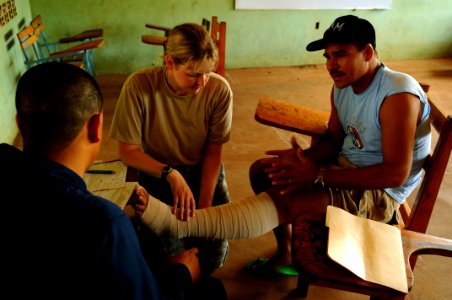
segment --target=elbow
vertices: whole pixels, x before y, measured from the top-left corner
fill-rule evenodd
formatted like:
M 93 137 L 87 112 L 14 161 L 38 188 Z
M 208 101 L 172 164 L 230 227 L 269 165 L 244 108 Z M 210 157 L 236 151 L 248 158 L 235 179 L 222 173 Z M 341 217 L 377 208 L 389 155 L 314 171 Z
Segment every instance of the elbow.
M 405 180 L 397 179 L 395 179 L 391 182 L 390 187 L 395 188 L 397 188 L 402 187 L 405 182 Z
M 118 152 L 120 159 L 126 163 L 133 154 L 134 152 L 139 151 L 141 152 L 141 148 L 140 145 L 125 144 L 120 142 L 119 144 L 118 142 Z
M 389 184 L 388 187 L 396 188 L 398 187 L 402 187 L 403 185 L 406 181 L 408 179 L 409 171 L 403 171 L 399 172 L 396 172 L 392 173 L 392 176 L 388 176 L 389 181 L 388 184 Z
M 400 160 L 396 161 L 385 161 L 382 166 L 383 168 L 379 171 L 382 171 L 381 176 L 384 176 L 386 183 L 386 188 L 397 188 L 402 187 L 408 178 L 411 171 L 412 164 L 410 160 Z
M 122 147 L 119 147 L 118 152 L 120 159 L 123 161 L 127 160 L 128 154 L 127 156 L 128 152 L 128 151 L 123 149 Z

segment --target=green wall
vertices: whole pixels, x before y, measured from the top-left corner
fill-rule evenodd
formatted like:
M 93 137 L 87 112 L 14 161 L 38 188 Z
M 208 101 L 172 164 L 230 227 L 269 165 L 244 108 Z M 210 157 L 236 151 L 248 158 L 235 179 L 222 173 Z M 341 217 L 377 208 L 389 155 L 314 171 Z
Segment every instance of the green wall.
M 310 41 L 320 38 L 325 30 L 337 16 L 348 14 L 354 14 L 367 19 L 374 24 L 377 34 L 377 48 L 382 61 L 409 59 L 419 59 L 452 56 L 452 0 L 393 0 L 392 8 L 388 10 L 238 10 L 234 10 L 234 0 L 15 0 L 18 14 L 14 21 L 0 28 L 0 35 L 4 37 L 9 34 L 9 40 L 14 40 L 22 18 L 28 23 L 32 16 L 41 15 L 47 26 L 46 31 L 49 38 L 54 40 L 92 28 L 104 28 L 105 45 L 94 51 L 94 61 L 97 75 L 120 74 L 128 74 L 137 69 L 160 64 L 162 51 L 161 47 L 141 43 L 141 34 L 159 33 L 144 27 L 147 22 L 171 27 L 184 22 L 201 22 L 202 18 L 211 18 L 214 14 L 227 23 L 226 68 L 235 68 L 308 65 L 325 63 L 319 52 L 309 53 L 304 48 Z M 0 75 L 0 142 L 12 142 L 17 133 L 14 121 L 14 95 L 17 79 L 24 70 L 22 54 L 18 44 L 14 44 L 9 48 L 2 42 L 0 53 L 0 61 L 2 68 Z M 319 29 L 315 28 L 315 23 L 319 21 Z
M 7 22 L 4 26 L 0 27 L 0 116 L 0 143 L 6 142 L 11 144 L 17 136 L 18 130 L 15 121 L 15 114 L 16 114 L 14 101 L 15 97 L 16 85 L 20 76 L 26 69 L 23 63 L 23 55 L 18 42 L 16 35 L 27 19 L 27 23 L 31 18 L 31 13 L 28 0 L 16 0 L 15 4 L 17 15 Z M 7 1 L 0 0 L 0 5 Z
M 323 63 L 323 57 L 317 53 L 309 53 L 304 50 L 307 43 L 322 36 L 324 31 L 336 17 L 346 14 L 354 14 L 368 19 L 376 26 L 377 36 L 377 47 L 382 58 L 386 60 L 438 57 L 452 55 L 452 0 L 393 0 L 393 7 L 389 10 L 362 10 L 358 11 L 342 10 L 251 10 L 234 10 L 234 0 L 40 0 L 30 0 L 33 15 L 41 14 L 48 25 L 47 31 L 54 39 L 89 28 L 104 28 L 106 44 L 94 53 L 97 74 L 129 73 L 136 69 L 161 63 L 162 48 L 141 43 L 141 35 L 156 32 L 144 27 L 146 22 L 163 25 L 170 27 L 186 21 L 201 22 L 202 18 L 211 18 L 214 14 L 227 23 L 227 35 L 226 68 L 305 65 Z M 315 29 L 316 21 L 320 24 L 319 29 Z

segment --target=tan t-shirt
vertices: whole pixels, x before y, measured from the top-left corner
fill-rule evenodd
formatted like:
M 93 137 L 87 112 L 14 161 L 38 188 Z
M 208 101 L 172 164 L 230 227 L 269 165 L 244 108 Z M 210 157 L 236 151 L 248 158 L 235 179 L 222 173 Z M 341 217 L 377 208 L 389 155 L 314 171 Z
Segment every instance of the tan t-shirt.
M 212 73 L 205 87 L 200 90 L 196 95 L 178 96 L 170 89 L 164 75 L 164 66 L 138 71 L 129 76 L 124 85 L 120 94 L 110 130 L 110 136 L 119 141 L 130 144 L 141 144 L 145 152 L 158 161 L 175 166 L 180 165 L 189 165 L 197 163 L 201 160 L 203 147 L 207 143 L 222 144 L 229 141 L 232 117 L 233 94 L 227 81 L 219 75 Z

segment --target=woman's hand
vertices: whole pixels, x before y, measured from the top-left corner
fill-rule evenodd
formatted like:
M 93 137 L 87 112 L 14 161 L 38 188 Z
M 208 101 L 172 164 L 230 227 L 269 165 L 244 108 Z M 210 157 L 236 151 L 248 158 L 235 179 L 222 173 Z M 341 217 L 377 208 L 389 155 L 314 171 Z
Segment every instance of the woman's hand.
M 179 219 L 184 221 L 188 221 L 190 217 L 194 217 L 196 209 L 196 205 L 194 197 L 192 192 L 190 188 L 181 174 L 177 170 L 173 170 L 167 177 L 167 180 L 169 183 L 174 197 L 173 202 L 172 213 Z

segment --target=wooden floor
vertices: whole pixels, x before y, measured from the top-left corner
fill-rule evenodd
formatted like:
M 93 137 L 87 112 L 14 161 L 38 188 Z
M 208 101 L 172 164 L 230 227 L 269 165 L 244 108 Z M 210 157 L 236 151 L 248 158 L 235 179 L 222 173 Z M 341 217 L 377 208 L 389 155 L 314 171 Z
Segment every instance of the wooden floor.
M 254 110 L 260 96 L 267 96 L 300 103 L 319 109 L 329 110 L 329 94 L 332 82 L 324 66 L 239 69 L 226 70 L 226 79 L 230 82 L 234 95 L 234 113 L 231 140 L 224 148 L 224 162 L 232 201 L 239 201 L 252 194 L 248 177 L 248 168 L 253 161 L 264 156 L 265 150 L 286 148 L 290 146 L 289 139 L 293 134 L 257 123 L 254 119 Z M 263 236 L 254 239 L 230 241 L 230 252 L 224 267 L 213 273 L 224 281 L 230 300 L 243 299 L 296 299 L 290 295 L 296 285 L 296 277 L 267 278 L 249 275 L 243 270 L 249 260 L 258 257 L 270 257 L 277 247 L 272 231 Z M 452 59 L 386 62 L 387 66 L 395 70 L 406 72 L 421 82 L 429 83 L 431 87 L 429 94 L 447 114 L 452 114 Z M 415 285 L 407 299 L 452 299 L 452 259 L 435 256 L 424 256 L 419 259 L 415 269 Z M 452 239 L 452 165 L 450 162 L 428 230 L 430 234 Z M 104 146 L 99 158 L 105 160 L 117 158 L 116 145 L 107 135 L 111 118 L 125 76 L 103 76 L 98 78 L 106 99 L 105 112 Z M 369 299 L 365 296 L 325 288 L 311 287 L 307 299 Z M 303 147 L 307 147 L 309 141 L 304 136 L 296 135 Z

